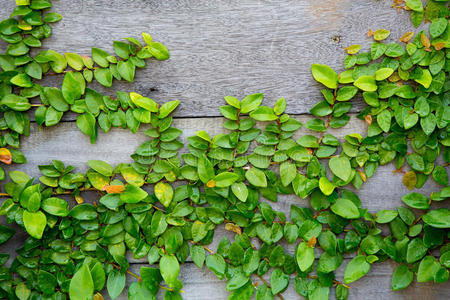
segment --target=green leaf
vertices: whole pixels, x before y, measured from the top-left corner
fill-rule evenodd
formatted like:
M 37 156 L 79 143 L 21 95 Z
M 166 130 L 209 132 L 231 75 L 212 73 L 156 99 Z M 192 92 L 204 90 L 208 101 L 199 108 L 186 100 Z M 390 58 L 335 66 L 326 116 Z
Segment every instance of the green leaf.
M 126 60 L 127 59 L 129 58 L 131 52 L 130 51 L 130 44 L 120 41 L 113 41 L 113 49 L 116 54 L 120 57 Z
M 425 210 L 429 208 L 428 198 L 424 195 L 416 192 L 413 192 L 402 196 L 402 201 L 407 205 L 413 208 Z
M 239 177 L 240 176 L 236 174 L 231 172 L 222 172 L 214 177 L 215 185 L 216 187 L 221 188 L 227 187 L 233 184 Z
M 255 110 L 250 113 L 250 117 L 258 121 L 273 121 L 278 119 L 278 117 L 274 112 L 272 108 L 264 106 L 260 106 Z
M 355 96 L 358 91 L 358 88 L 354 86 L 345 86 L 340 88 L 339 88 L 337 92 L 336 99 L 338 101 L 347 101 L 351 99 Z
M 360 255 L 355 257 L 350 261 L 346 267 L 344 277 L 344 282 L 348 284 L 349 283 L 353 282 L 359 279 L 365 275 L 370 271 L 370 265 L 366 260 L 365 256 Z
M 436 209 L 428 211 L 424 216 L 423 214 L 422 220 L 427 224 L 433 227 L 440 228 L 450 228 L 450 210 L 446 208 L 438 208 L 440 209 Z
M 64 98 L 62 93 L 60 89 L 54 88 L 46 88 L 45 87 L 44 92 L 46 98 L 49 102 L 52 107 L 61 112 L 65 112 L 69 109 L 69 105 Z
M 166 60 L 170 58 L 170 55 L 168 49 L 162 44 L 158 42 L 152 42 L 149 46 L 150 53 L 151 53 L 153 57 L 154 57 L 158 60 Z
M 99 173 L 105 176 L 109 177 L 113 175 L 113 167 L 107 163 L 103 161 L 99 160 L 88 160 L 87 165 Z
M 312 64 L 311 68 L 312 74 L 315 80 L 323 84 L 327 87 L 331 89 L 336 89 L 337 87 L 338 80 L 338 76 L 336 72 L 328 66 L 326 65 L 316 64 Z
M 309 247 L 307 243 L 303 242 L 298 245 L 296 252 L 296 261 L 301 271 L 304 272 L 310 268 L 313 264 L 315 259 L 314 250 L 314 248 Z
M 435 38 L 443 34 L 445 31 L 448 25 L 448 20 L 444 18 L 437 18 L 431 21 L 433 22 L 430 25 L 430 34 L 432 38 Z
M 434 180 L 438 183 L 444 186 L 447 186 L 448 184 L 448 174 L 446 170 L 443 166 L 436 166 L 432 174 Z
M 21 87 L 32 87 L 33 85 L 33 84 L 30 77 L 28 75 L 21 73 L 11 78 L 10 82 L 15 85 Z
M 153 293 L 145 286 L 143 282 L 139 282 L 135 281 L 135 282 L 131 283 L 128 288 L 128 299 L 133 300 L 155 300 L 154 293 Z
M 216 274 L 216 275 L 220 280 L 224 278 L 225 270 L 226 272 L 227 265 L 225 261 L 221 255 L 217 254 L 215 254 L 207 256 L 206 261 L 206 265 L 209 270 Z
M 406 2 L 406 6 L 410 8 L 411 10 L 419 12 L 423 12 L 424 11 L 423 7 L 422 2 L 421 0 L 407 0 Z
M 322 193 L 327 196 L 331 195 L 336 187 L 336 185 L 329 181 L 327 177 L 321 177 L 319 180 L 319 187 Z
M 286 107 L 286 102 L 284 98 L 281 98 L 277 100 L 274 107 L 274 111 L 276 115 L 280 115 L 285 111 Z
M 202 269 L 206 258 L 205 251 L 203 247 L 198 245 L 192 245 L 190 249 L 190 254 L 193 261 L 198 268 Z
M 246 114 L 256 109 L 262 102 L 263 98 L 263 94 L 261 93 L 255 93 L 257 94 L 252 94 L 247 96 L 242 100 L 240 105 L 241 107 L 241 113 Z
M 15 229 L 11 228 L 6 226 L 0 225 L 0 245 L 8 241 L 15 233 Z
M 375 80 L 380 81 L 386 79 L 393 74 L 394 70 L 391 68 L 381 68 L 375 72 Z
M 70 212 L 69 211 L 69 216 L 78 220 L 92 220 L 97 219 L 97 212 L 95 206 L 91 204 L 87 203 L 82 203 L 84 204 L 79 204 L 72 208 Z
M 130 97 L 134 104 L 138 107 L 144 108 L 146 110 L 152 112 L 158 112 L 158 108 L 159 106 L 155 101 L 151 99 L 132 92 L 131 94 L 130 92 Z
M 376 213 L 375 221 L 378 223 L 383 224 L 391 222 L 398 214 L 398 212 L 394 210 L 381 210 Z
M 47 219 L 45 215 L 45 214 L 40 211 L 34 212 L 30 212 L 24 209 L 23 214 L 23 220 L 25 228 L 28 233 L 31 236 L 37 239 L 41 239 L 45 228 L 47 223 Z
M 39 270 L 37 278 L 37 282 L 40 290 L 45 294 L 49 295 L 54 294 L 54 291 L 57 285 L 57 281 L 55 276 L 52 274 L 48 272 L 43 270 Z
M 414 80 L 421 85 L 426 88 L 429 88 L 433 80 L 433 79 L 429 70 L 427 69 L 420 69 L 422 70 L 420 76 L 415 78 Z
M 213 179 L 215 175 L 213 166 L 206 156 L 207 155 L 202 155 L 198 160 L 198 166 L 197 164 L 199 177 L 202 182 L 206 184 L 212 179 Z
M 241 182 L 236 182 L 231 185 L 231 189 L 233 193 L 240 201 L 245 202 L 246 202 L 248 195 L 249 194 L 248 189 L 245 183 Z
M 227 291 L 231 291 L 236 290 L 240 288 L 246 284 L 249 280 L 249 277 L 247 276 L 242 272 L 236 272 L 232 278 L 227 281 L 226 288 Z
M 69 66 L 75 70 L 77 71 L 81 71 L 83 69 L 84 65 L 84 64 L 83 60 L 81 56 L 75 53 L 73 53 L 67 52 L 66 54 L 65 52 L 65 57 Z
M 80 131 L 85 134 L 89 136 L 90 136 L 91 143 L 95 143 L 97 136 L 96 118 L 91 114 L 89 113 L 85 113 L 83 114 L 82 114 L 77 117 L 76 124 Z
M 282 292 L 286 289 L 289 284 L 289 275 L 285 274 L 280 268 L 277 268 L 272 271 L 270 278 L 270 282 L 272 294 L 275 295 Z
M 401 265 L 397 267 L 392 276 L 391 287 L 392 285 L 392 290 L 395 291 L 403 289 L 407 287 L 412 283 L 413 277 L 413 272 L 409 269 L 407 265 Z
M 360 213 L 357 206 L 350 200 L 344 198 L 340 198 L 336 200 L 336 202 L 331 206 L 331 210 L 336 214 L 344 218 L 349 219 L 356 219 L 360 217 Z
M 296 176 L 297 172 L 297 170 L 296 166 L 288 161 L 284 161 L 280 166 L 280 176 L 283 186 L 287 186 L 293 181 Z
M 373 92 L 377 90 L 377 87 L 375 78 L 372 76 L 366 75 L 362 75 L 364 76 L 359 77 L 353 84 L 360 89 L 367 92 Z
M 423 257 L 426 253 L 427 252 L 427 248 L 424 244 L 422 238 L 416 238 L 414 239 L 408 243 L 407 249 L 406 258 L 407 263 L 413 263 L 417 261 Z
M 382 111 L 377 115 L 377 122 L 380 128 L 385 132 L 389 132 L 391 125 L 391 121 L 392 117 L 390 111 L 386 109 Z
M 163 205 L 163 206 L 168 207 L 172 201 L 174 193 L 171 185 L 167 183 L 161 182 L 160 182 L 155 185 L 154 189 L 154 193 L 156 197 Z
M 163 279 L 161 276 L 160 270 L 156 268 L 146 267 L 141 267 L 140 270 L 140 276 L 142 280 L 142 284 L 150 291 L 152 295 L 156 295 L 159 289 L 159 285 Z
M 67 103 L 72 104 L 77 100 L 81 98 L 85 91 L 85 82 L 83 76 L 78 72 L 67 72 L 64 77 L 62 88 L 62 94 Z
M 126 60 L 128 61 L 119 61 L 117 65 L 117 68 L 119 73 L 122 78 L 129 82 L 133 82 L 135 74 L 135 66 L 131 60 Z
M 417 281 L 420 282 L 425 282 L 433 280 L 437 271 L 439 270 L 440 266 L 440 265 L 433 256 L 427 256 L 420 262 L 419 267 L 417 273 Z
M 115 299 L 119 297 L 125 287 L 126 279 L 126 275 L 118 270 L 113 270 L 108 274 L 107 285 L 107 289 L 108 293 L 111 298 L 111 299 Z
M 94 62 L 98 65 L 103 68 L 107 68 L 109 66 L 109 62 L 106 58 L 110 56 L 109 53 L 101 49 L 97 48 L 92 48 L 92 58 Z
M 84 300 L 93 296 L 94 290 L 94 286 L 90 271 L 88 265 L 83 264 L 80 269 L 76 272 L 70 281 L 69 293 L 70 299 L 75 300 Z
M 338 177 L 344 181 L 345 181 L 349 180 L 351 175 L 352 175 L 352 169 L 350 163 L 350 161 L 345 157 L 340 157 L 334 156 L 336 157 L 332 157 L 329 161 L 329 166 L 331 171 Z
M 179 104 L 179 100 L 174 100 L 166 103 L 161 106 L 159 112 L 159 118 L 162 119 L 166 117 L 173 111 L 174 111 Z
M 249 183 L 257 187 L 267 187 L 267 181 L 266 176 L 263 171 L 260 170 L 254 167 L 251 167 L 250 169 L 246 171 L 245 176 Z
M 7 94 L 1 99 L 0 104 L 5 105 L 13 110 L 18 111 L 26 111 L 30 109 L 31 108 L 31 104 L 29 102 L 27 98 L 23 97 L 13 94 Z
M 160 211 L 156 211 L 153 216 L 151 222 L 151 231 L 153 236 L 158 236 L 162 234 L 166 230 L 167 226 L 166 218 L 164 214 Z
M 99 291 L 101 291 L 103 288 L 105 284 L 106 280 L 105 272 L 103 268 L 102 263 L 98 262 L 96 262 L 91 268 L 91 276 L 93 280 L 94 286 L 94 290 Z
M 175 286 L 177 282 L 177 278 L 179 274 L 180 268 L 179 263 L 177 259 L 174 255 L 168 255 L 166 254 L 161 257 L 159 265 L 162 278 L 164 279 L 166 283 L 169 287 L 173 287 Z
M 148 197 L 148 193 L 144 190 L 136 186 L 130 184 L 126 186 L 125 191 L 123 191 L 120 195 L 120 199 L 125 203 L 137 203 L 143 200 Z
M 98 68 L 94 70 L 94 78 L 95 78 L 97 82 L 106 87 L 111 87 L 112 85 L 112 80 L 113 78 L 110 69 L 109 69 Z
M 32 61 L 34 62 L 31 62 L 25 66 L 25 72 L 31 77 L 39 80 L 42 79 L 42 75 L 43 71 L 41 65 L 36 62 Z
M 57 216 L 64 217 L 68 215 L 69 213 L 69 206 L 66 200 L 59 198 L 54 197 L 50 197 L 43 200 L 42 199 L 41 207 L 44 211 L 52 215 Z

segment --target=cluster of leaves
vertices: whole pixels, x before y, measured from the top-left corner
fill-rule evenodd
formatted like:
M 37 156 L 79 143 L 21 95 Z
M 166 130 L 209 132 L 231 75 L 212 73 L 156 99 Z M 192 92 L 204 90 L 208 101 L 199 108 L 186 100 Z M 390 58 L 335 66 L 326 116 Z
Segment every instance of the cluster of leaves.
M 417 27 L 423 22 L 429 21 L 433 21 L 438 18 L 447 18 L 449 15 L 449 8 L 448 10 L 449 0 L 430 0 L 426 1 L 426 7 L 424 7 L 422 0 L 394 0 L 394 4 L 393 7 L 399 10 L 403 9 L 406 10 L 411 11 L 411 20 L 414 26 Z
M 450 198 L 446 165 L 450 162 L 449 143 L 450 60 L 448 19 L 430 26 L 431 41 L 424 32 L 402 36 L 406 50 L 398 43 L 383 44 L 389 34 L 388 30 L 376 30 L 370 53 L 359 52 L 361 45 L 350 46 L 345 61 L 346 70 L 339 75 L 326 65 L 312 64 L 312 76 L 327 88 L 321 91 L 325 99 L 310 109 L 314 117 L 304 125 L 316 134 L 296 135 L 303 123 L 285 113 L 287 103 L 281 97 L 273 108 L 262 105 L 263 94 L 252 94 L 240 100 L 230 96 L 225 97 L 226 105 L 220 107 L 227 133 L 211 136 L 203 129 L 187 139 L 187 150 L 180 140 L 181 130 L 173 127 L 171 114 L 180 103 L 174 100 L 161 105 L 139 94 L 118 92 L 116 100 L 85 87 L 93 78 L 109 87 L 113 78 L 132 81 L 135 67 L 143 64 L 144 58 L 168 59 L 167 49 L 144 33 L 145 47 L 132 38 L 128 43 L 114 42 L 114 50 L 118 58 L 93 48 L 92 59 L 72 54 L 60 55 L 48 50 L 32 58 L 26 53 L 15 56 L 7 52 L 0 60 L 2 87 L 0 97 L 4 115 L 4 148 L 0 149 L 0 160 L 6 163 L 26 161 L 17 149 L 19 136 L 29 131 L 29 99 L 39 96 L 40 100 L 35 116 L 38 124 L 53 125 L 50 116 L 56 112 L 58 121 L 68 109 L 78 113 L 77 126 L 95 142 L 97 126 L 106 131 L 115 126 L 137 131 L 141 123 L 150 124 L 145 134 L 151 138 L 139 146 L 131 156 L 133 162 L 113 166 L 98 160 L 88 161 L 89 171 L 81 173 L 59 161 L 40 166 L 39 184 L 22 171 L 10 171 L 0 212 L 11 223 L 17 223 L 30 235 L 8 267 L 9 254 L 0 254 L 0 296 L 12 299 L 101 299 L 104 288 L 113 300 L 125 290 L 127 275 L 137 279 L 127 287 L 129 299 L 154 299 L 159 290 L 165 289 L 165 299 L 181 299 L 183 283 L 179 280 L 180 266 L 190 258 L 200 268 L 206 267 L 225 283 L 231 299 L 271 299 L 282 294 L 291 282 L 298 294 L 309 299 L 327 299 L 334 287 L 337 299 L 347 299 L 348 285 L 366 275 L 373 264 L 391 259 L 399 264 L 392 277 L 392 290 L 401 290 L 410 285 L 415 274 L 418 282 L 445 282 L 449 279 L 450 257 L 450 210 L 437 203 Z M 393 161 L 404 177 L 404 184 L 411 189 L 422 187 L 430 175 L 443 188 L 429 196 L 414 191 L 401 197 L 406 206 L 372 213 L 364 209 L 360 199 L 348 186 L 358 189 L 379 167 Z M 49 32 L 48 24 L 29 24 L 29 13 L 35 22 L 50 4 L 47 0 L 17 0 L 16 14 L 21 20 L 9 19 L 0 23 L 1 38 L 25 44 L 29 31 Z M 369 123 L 367 136 L 349 134 L 343 142 L 326 131 L 328 127 L 340 128 L 350 120 L 351 99 L 366 101 L 367 107 L 357 116 Z M 26 69 L 27 63 L 39 65 L 44 75 L 51 71 L 64 74 L 63 89 L 40 87 Z M 289 215 L 273 209 L 269 202 L 276 202 L 280 193 L 310 200 L 308 208 L 291 204 Z M 215 251 L 209 248 L 215 233 L 222 228 L 233 233 L 234 239 L 222 238 Z M 0 225 L 0 245 L 14 236 L 14 229 Z M 130 258 L 149 261 L 136 272 Z M 336 278 L 336 271 L 345 264 L 344 279 Z M 44 16 L 44 21 L 61 19 L 51 12 Z M 28 56 L 30 61 L 15 66 L 23 56 Z M 4 70 L 5 61 L 14 64 L 14 69 Z M 17 144 L 11 145 L 11 136 L 15 136 Z M 401 170 L 406 163 L 410 171 Z M 21 86 L 30 80 L 32 86 Z
M 17 1 L 17 7 L 9 18 L 0 22 L 0 38 L 7 42 L 8 46 L 4 54 L 0 55 L 0 110 L 3 114 L 0 123 L 1 134 L 0 141 L 0 161 L 7 163 L 26 163 L 26 159 L 19 150 L 19 139 L 21 135 L 28 136 L 30 131 L 30 110 L 35 107 L 34 116 L 36 123 L 40 126 L 53 126 L 59 123 L 64 113 L 70 111 L 78 113 L 77 126 L 82 132 L 90 136 L 92 142 L 96 141 L 98 126 L 106 132 L 112 127 L 128 128 L 133 132 L 137 131 L 141 123 L 150 123 L 151 111 L 155 109 L 145 102 L 148 98 L 138 97 L 130 98 L 127 93 L 117 92 L 117 98 L 105 96 L 86 86 L 94 80 L 106 87 L 111 87 L 113 79 L 133 82 L 136 68 L 145 68 L 147 59 L 167 60 L 169 56 L 167 48 L 159 42 L 153 42 L 149 34 L 143 33 L 144 44 L 134 38 L 127 38 L 123 41 L 114 41 L 113 46 L 115 56 L 99 48 L 92 48 L 92 58 L 68 52 L 63 55 L 52 50 L 46 50 L 33 55 L 32 49 L 41 47 L 41 40 L 50 36 L 51 28 L 48 24 L 62 19 L 61 15 L 53 12 L 45 13 L 52 6 L 49 0 L 39 1 Z M 62 74 L 64 77 L 61 89 L 43 86 L 38 83 L 44 76 Z M 0 178 L 4 179 L 4 170 L 0 167 Z

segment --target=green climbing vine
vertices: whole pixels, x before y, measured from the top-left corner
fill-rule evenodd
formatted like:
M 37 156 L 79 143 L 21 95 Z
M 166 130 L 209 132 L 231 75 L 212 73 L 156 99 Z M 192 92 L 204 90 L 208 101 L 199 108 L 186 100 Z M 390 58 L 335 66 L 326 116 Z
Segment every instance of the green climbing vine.
M 450 264 L 450 211 L 445 203 L 450 196 L 448 181 L 450 101 L 450 32 L 448 2 L 429 0 L 425 17 L 431 21 L 429 32 L 407 33 L 396 43 L 383 43 L 391 33 L 383 28 L 369 33 L 374 39 L 370 52 L 360 52 L 361 45 L 351 45 L 344 63 L 346 70 L 339 74 L 326 65 L 313 64 L 311 68 L 313 78 L 323 85 L 323 99 L 311 109 L 312 117 L 304 126 L 315 134 L 297 135 L 302 125 L 298 117 L 287 115 L 285 99 L 277 99 L 274 108 L 262 105 L 263 95 L 259 93 L 249 95 L 241 100 L 228 95 L 219 110 L 225 119 L 223 126 L 227 132 L 211 137 L 204 129 L 187 138 L 187 149 L 180 139 L 183 131 L 173 126 L 172 114 L 180 102 L 176 100 L 162 104 L 133 92 L 118 92 L 116 97 L 107 96 L 87 87 L 92 80 L 111 88 L 114 79 L 133 82 L 135 69 L 146 67 L 146 59 L 166 60 L 170 54 L 163 44 L 153 41 L 149 34 L 143 33 L 144 44 L 134 38 L 113 42 L 114 55 L 94 47 L 91 57 L 48 50 L 32 55 L 30 49 L 40 47 L 43 39 L 51 35 L 49 23 L 61 20 L 60 14 L 46 11 L 52 6 L 49 0 L 16 0 L 17 6 L 10 18 L 0 22 L 0 37 L 9 44 L 5 53 L 0 56 L 0 129 L 0 161 L 6 164 L 27 163 L 19 149 L 19 137 L 30 133 L 30 111 L 39 126 L 55 126 L 68 110 L 77 114 L 76 126 L 95 144 L 98 128 L 106 132 L 112 127 L 128 128 L 134 134 L 143 123 L 148 139 L 131 154 L 132 162 L 112 166 L 101 160 L 88 160 L 89 171 L 82 173 L 58 160 L 39 166 L 39 182 L 18 170 L 8 172 L 9 181 L 5 183 L 0 215 L 23 228 L 29 235 L 9 265 L 9 254 L 0 254 L 0 297 L 12 299 L 102 299 L 106 293 L 113 300 L 124 292 L 127 276 L 134 279 L 126 291 L 129 299 L 154 299 L 160 290 L 164 290 L 164 299 L 181 299 L 183 284 L 179 279 L 180 266 L 190 258 L 197 267 L 208 269 L 225 282 L 230 299 L 283 299 L 283 293 L 291 282 L 297 294 L 310 299 L 328 299 L 333 287 L 337 299 L 347 299 L 352 283 L 369 273 L 372 265 L 391 260 L 398 263 L 392 277 L 392 290 L 406 289 L 413 281 L 442 283 L 448 281 Z M 404 183 L 410 190 L 419 189 L 430 179 L 443 187 L 428 196 L 415 191 L 401 197 L 405 206 L 373 213 L 363 208 L 363 202 L 352 190 L 360 188 L 380 167 L 394 161 L 396 172 L 402 174 Z M 351 134 L 341 140 L 326 131 L 329 127 L 340 128 L 350 122 L 351 99 L 368 104 L 357 116 L 368 124 L 367 135 Z M 292 195 L 289 215 L 273 209 L 270 203 L 277 201 L 280 195 Z M 41 86 L 38 81 L 49 75 L 64 75 L 62 88 Z M 215 250 L 210 247 L 218 227 L 234 233 L 234 240 L 223 237 Z M 7 242 L 16 231 L 8 226 L 0 225 L 0 244 Z M 149 262 L 136 271 L 129 261 L 129 256 Z M 407 0 L 406 7 L 416 12 L 425 11 L 416 1 Z M 309 207 L 297 206 L 297 198 L 309 199 Z M 340 267 L 345 269 L 343 279 L 335 273 Z M 6 179 L 5 171 L 0 167 L 1 180 Z M 440 8 L 432 14 L 430 5 Z

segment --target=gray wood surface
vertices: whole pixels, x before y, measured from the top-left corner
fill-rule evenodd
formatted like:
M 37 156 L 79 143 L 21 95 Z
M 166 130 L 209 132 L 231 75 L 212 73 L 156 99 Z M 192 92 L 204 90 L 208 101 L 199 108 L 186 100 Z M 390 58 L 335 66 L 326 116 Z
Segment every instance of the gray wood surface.
M 391 7 L 392 1 L 362 0 L 301 0 L 258 0 L 171 0 L 159 1 L 137 0 L 54 0 L 54 9 L 65 17 L 60 23 L 53 25 L 53 36 L 42 45 L 62 53 L 70 51 L 90 55 L 90 47 L 100 47 L 112 51 L 112 41 L 129 36 L 139 36 L 142 31 L 150 32 L 155 40 L 163 42 L 171 52 L 171 60 L 163 62 L 151 61 L 146 69 L 138 70 L 134 85 L 116 81 L 111 91 L 94 84 L 93 87 L 112 95 L 117 90 L 136 91 L 161 102 L 179 98 L 181 102 L 174 125 L 184 131 L 182 141 L 202 128 L 212 135 L 223 132 L 217 106 L 223 105 L 223 96 L 232 95 L 241 98 L 250 93 L 265 92 L 265 105 L 271 105 L 278 97 L 286 97 L 289 112 L 304 123 L 312 117 L 305 114 L 321 97 L 319 90 L 321 86 L 314 82 L 310 73 L 310 66 L 312 62 L 328 64 L 337 71 L 343 71 L 344 47 L 359 42 L 365 51 L 370 48 L 371 40 L 364 36 L 368 29 L 386 28 L 392 31 L 390 41 L 397 40 L 404 32 L 413 30 L 408 13 L 399 13 Z M 28 164 L 14 167 L 38 177 L 37 165 L 49 163 L 51 159 L 59 159 L 83 172 L 87 168 L 86 161 L 90 159 L 101 159 L 113 164 L 131 161 L 129 156 L 139 144 L 146 139 L 142 128 L 135 136 L 126 130 L 114 129 L 107 133 L 100 133 L 97 144 L 91 145 L 88 138 L 77 130 L 73 115 L 68 114 L 58 126 L 38 131 L 36 124 L 32 124 L 31 137 L 22 139 L 21 148 L 28 160 Z M 401 292 L 391 292 L 390 282 L 395 263 L 374 264 L 367 276 L 351 285 L 350 299 L 448 299 L 450 295 L 450 284 L 415 284 Z M 401 205 L 401 196 L 409 191 L 401 184 L 402 175 L 391 175 L 394 167 L 390 164 L 379 168 L 374 176 L 357 192 L 365 206 L 372 212 Z M 182 266 L 180 278 L 184 284 L 183 299 L 227 299 L 226 285 L 207 269 L 200 270 L 189 260 Z M 341 139 L 347 134 L 357 132 L 362 134 L 366 133 L 366 124 L 352 116 L 350 123 L 342 129 L 328 131 Z M 278 203 L 271 203 L 275 209 L 288 212 L 291 204 L 308 205 L 307 201 L 294 196 L 280 196 Z M 10 242 L 0 247 L 0 252 L 14 253 L 15 249 L 26 239 L 26 234 L 20 231 Z M 14 7 L 14 0 L 2 0 L 1 18 L 7 17 Z M 222 226 L 217 229 L 211 248 L 214 249 L 222 236 L 233 237 Z M 419 191 L 426 194 L 439 190 L 437 185 L 430 181 Z M 130 258 L 132 271 L 136 273 L 146 261 Z M 47 86 L 60 86 L 61 77 L 55 76 L 43 81 Z M 285 299 L 300 299 L 291 285 L 284 295 Z M 347 256 L 337 275 L 337 280 L 342 280 L 344 267 L 351 256 Z M 358 111 L 363 107 L 357 99 L 352 112 Z M 295 246 L 285 245 L 288 252 L 293 254 Z M 302 129 L 298 134 L 312 133 Z M 6 45 L 0 41 L 0 50 Z M 157 299 L 164 298 L 161 292 Z M 126 293 L 119 298 L 126 299 Z M 93 199 L 86 195 L 85 200 Z
M 345 47 L 357 43 L 362 45 L 364 50 L 370 49 L 371 38 L 367 38 L 366 33 L 370 27 L 374 30 L 384 28 L 392 31 L 389 41 L 396 41 L 405 32 L 414 30 L 407 12 L 399 13 L 391 7 L 392 0 L 278 0 L 274 1 L 264 0 L 153 0 L 54 0 L 54 11 L 60 12 L 64 17 L 61 22 L 53 25 L 53 35 L 43 43 L 43 48 L 50 48 L 61 53 L 72 52 L 90 55 L 90 47 L 100 47 L 112 52 L 112 41 L 130 36 L 139 37 L 143 30 L 153 35 L 155 40 L 163 42 L 171 52 L 171 60 L 162 62 L 151 61 L 146 69 L 138 70 L 135 83 L 131 85 L 123 82 L 116 82 L 112 90 L 99 89 L 110 95 L 115 90 L 136 91 L 161 102 L 176 99 L 181 99 L 181 107 L 175 115 L 184 117 L 201 116 L 219 116 L 217 104 L 226 94 L 241 98 L 254 92 L 264 92 L 267 104 L 272 104 L 280 97 L 286 97 L 288 113 L 306 113 L 321 97 L 319 89 L 323 87 L 313 81 L 310 71 L 311 63 L 327 64 L 339 72 L 344 70 Z M 14 0 L 2 0 L 1 18 L 6 17 L 14 6 Z M 59 86 L 60 78 L 53 78 L 43 83 L 53 86 Z M 360 101 L 356 101 L 354 111 L 361 109 Z

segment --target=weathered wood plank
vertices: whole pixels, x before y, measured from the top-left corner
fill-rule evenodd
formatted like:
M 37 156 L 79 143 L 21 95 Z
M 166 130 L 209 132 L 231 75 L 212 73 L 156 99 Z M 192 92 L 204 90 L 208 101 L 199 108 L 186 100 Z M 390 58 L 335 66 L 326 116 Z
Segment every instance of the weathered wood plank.
M 280 97 L 286 97 L 288 112 L 298 114 L 307 112 L 321 97 L 319 89 L 323 87 L 313 81 L 310 71 L 310 65 L 315 62 L 328 64 L 337 70 L 342 72 L 345 55 L 344 47 L 357 43 L 363 44 L 363 50 L 369 49 L 371 40 L 364 35 L 368 29 L 386 28 L 392 31 L 390 41 L 397 40 L 404 32 L 414 30 L 408 12 L 399 13 L 391 7 L 391 1 L 360 0 L 319 1 L 309 0 L 266 0 L 262 1 L 250 0 L 195 1 L 189 0 L 147 1 L 74 0 L 70 1 L 53 1 L 55 10 L 65 17 L 60 23 L 52 25 L 54 35 L 43 43 L 43 48 L 50 48 L 63 53 L 67 51 L 90 54 L 90 47 L 101 47 L 112 52 L 112 41 L 129 36 L 139 36 L 142 31 L 150 32 L 156 40 L 164 42 L 171 51 L 171 60 L 164 62 L 151 62 L 145 70 L 138 70 L 135 83 L 130 85 L 123 82 L 115 84 L 113 90 L 101 89 L 105 94 L 113 94 L 114 90 L 136 91 L 162 102 L 175 99 L 181 99 L 181 108 L 176 112 L 176 116 L 219 116 L 218 103 L 227 95 L 242 97 L 253 92 L 263 92 L 266 96 L 266 104 L 271 105 Z M 0 18 L 7 17 L 14 7 L 14 0 L 4 1 Z M 60 86 L 61 78 L 53 78 L 43 82 L 50 86 Z M 362 102 L 356 101 L 354 111 L 361 110 Z

